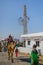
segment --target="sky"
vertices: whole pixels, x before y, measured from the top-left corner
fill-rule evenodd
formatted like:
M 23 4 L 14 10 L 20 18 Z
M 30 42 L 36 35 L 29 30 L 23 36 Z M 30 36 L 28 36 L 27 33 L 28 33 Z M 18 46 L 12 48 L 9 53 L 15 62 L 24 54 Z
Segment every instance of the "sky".
M 23 12 L 24 14 L 23 9 L 24 5 L 26 5 L 27 11 L 27 13 L 26 11 L 28 18 L 29 16 L 28 25 L 28 33 L 34 33 L 39 32 L 43 32 L 43 0 L 0 0 L 0 39 L 3 38 L 5 38 L 9 36 L 9 34 L 10 34 L 16 38 L 20 38 L 20 35 L 23 34 L 23 29 L 22 24 L 21 26 L 19 19 L 18 21 L 19 17 L 22 17 L 23 19 Z

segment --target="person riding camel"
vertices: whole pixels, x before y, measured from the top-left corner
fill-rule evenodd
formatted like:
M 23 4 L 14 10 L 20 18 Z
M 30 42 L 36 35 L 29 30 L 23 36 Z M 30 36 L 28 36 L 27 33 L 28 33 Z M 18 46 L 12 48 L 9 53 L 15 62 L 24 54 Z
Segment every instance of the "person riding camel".
M 11 60 L 12 63 L 13 61 L 13 55 L 15 47 L 13 39 L 11 35 L 10 35 L 8 40 L 8 44 L 7 48 L 8 52 L 8 60 L 12 59 Z

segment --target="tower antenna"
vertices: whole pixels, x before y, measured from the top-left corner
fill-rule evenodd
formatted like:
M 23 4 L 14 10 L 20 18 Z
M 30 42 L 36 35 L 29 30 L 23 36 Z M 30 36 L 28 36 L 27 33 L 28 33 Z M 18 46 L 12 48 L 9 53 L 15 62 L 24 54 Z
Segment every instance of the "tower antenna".
M 26 5 L 24 5 L 24 14 L 23 18 L 21 17 L 19 17 L 19 20 L 23 27 L 23 34 L 27 34 L 28 33 L 27 26 L 27 25 L 29 18 L 26 13 Z

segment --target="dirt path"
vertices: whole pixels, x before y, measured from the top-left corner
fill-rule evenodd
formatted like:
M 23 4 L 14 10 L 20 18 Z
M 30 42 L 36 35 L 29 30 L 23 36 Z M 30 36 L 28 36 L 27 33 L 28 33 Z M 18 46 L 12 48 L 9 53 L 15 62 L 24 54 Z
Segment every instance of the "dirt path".
M 10 63 L 12 62 L 9 60 L 8 61 L 7 53 L 2 52 L 1 54 L 0 52 L 0 65 L 30 65 L 29 55 L 20 53 L 18 57 L 16 58 L 14 53 L 14 63 Z M 43 65 L 43 64 L 42 63 L 42 65 Z

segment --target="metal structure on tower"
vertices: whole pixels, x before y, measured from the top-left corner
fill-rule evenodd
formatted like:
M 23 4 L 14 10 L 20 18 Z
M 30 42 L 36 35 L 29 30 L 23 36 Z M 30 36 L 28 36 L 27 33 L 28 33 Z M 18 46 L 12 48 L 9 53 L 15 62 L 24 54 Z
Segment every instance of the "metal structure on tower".
M 27 34 L 28 33 L 27 26 L 27 25 L 29 18 L 27 15 L 26 10 L 26 5 L 24 5 L 24 13 L 23 18 L 21 17 L 19 17 L 19 22 L 22 24 L 23 28 L 23 34 Z

